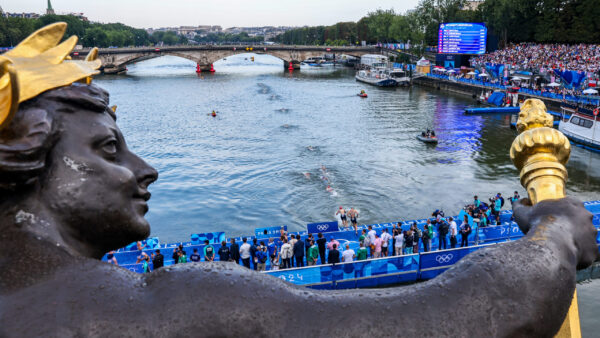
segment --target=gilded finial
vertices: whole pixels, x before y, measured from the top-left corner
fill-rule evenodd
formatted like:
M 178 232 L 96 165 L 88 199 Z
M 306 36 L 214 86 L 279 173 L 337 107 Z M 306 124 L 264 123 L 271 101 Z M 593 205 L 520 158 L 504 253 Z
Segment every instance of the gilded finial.
M 517 127 L 520 133 L 514 141 L 510 150 L 510 158 L 520 172 L 521 183 L 527 190 L 530 200 L 534 203 L 548 199 L 553 199 L 565 197 L 565 186 L 567 178 L 567 172 L 565 167 L 570 155 L 570 141 L 559 131 L 552 128 L 553 120 L 552 116 L 547 113 L 544 103 L 537 99 L 527 99 L 521 108 Z
M 73 36 L 60 43 L 66 31 L 67 23 L 59 22 L 44 27 L 33 33 L 14 48 L 0 56 L 0 129 L 9 124 L 20 103 L 35 97 L 44 92 L 56 88 L 69 85 L 82 80 L 89 82 L 92 76 L 98 74 L 101 63 L 97 58 L 97 50 L 92 50 L 85 61 L 70 60 L 69 55 L 77 43 L 78 38 Z
M 527 99 L 521 107 L 517 124 L 517 130 L 521 133 L 526 130 L 536 128 L 542 127 L 546 127 L 553 128 L 553 119 L 551 115 L 547 113 L 545 105 L 541 100 L 535 99 Z

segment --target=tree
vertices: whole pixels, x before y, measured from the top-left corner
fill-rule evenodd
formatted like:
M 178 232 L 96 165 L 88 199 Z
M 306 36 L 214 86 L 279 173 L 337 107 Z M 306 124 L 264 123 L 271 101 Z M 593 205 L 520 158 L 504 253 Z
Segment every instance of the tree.
M 108 37 L 105 31 L 100 27 L 95 27 L 88 29 L 82 39 L 83 46 L 93 46 L 103 48 L 110 46 Z
M 367 15 L 368 19 L 368 24 L 369 31 L 375 39 L 379 42 L 385 42 L 389 41 L 391 36 L 390 32 L 390 28 L 395 18 L 397 17 L 393 9 L 387 10 L 378 9 L 374 12 L 372 12 Z

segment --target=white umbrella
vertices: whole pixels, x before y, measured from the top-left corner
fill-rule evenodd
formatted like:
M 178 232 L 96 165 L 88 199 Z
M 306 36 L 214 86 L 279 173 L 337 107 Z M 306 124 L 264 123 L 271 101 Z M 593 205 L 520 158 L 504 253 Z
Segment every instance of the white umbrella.
M 555 82 L 553 82 L 548 84 L 545 86 L 550 87 L 558 87 L 561 85 Z
M 516 76 L 511 79 L 512 80 L 518 81 L 523 80 L 523 78 Z
M 470 72 L 468 72 L 467 75 L 476 75 L 476 73 L 472 71 Z
M 488 77 L 488 75 L 484 73 L 477 75 L 480 77 Z
M 451 73 L 455 73 L 455 70 L 449 70 L 446 72 Z
M 589 88 L 585 90 L 584 89 L 583 94 L 598 94 L 598 91 L 594 89 L 590 88 Z

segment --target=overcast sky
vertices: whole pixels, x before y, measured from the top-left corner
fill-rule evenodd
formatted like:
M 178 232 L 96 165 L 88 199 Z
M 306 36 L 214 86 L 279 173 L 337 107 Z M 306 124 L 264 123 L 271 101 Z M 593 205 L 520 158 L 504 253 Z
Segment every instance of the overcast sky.
M 419 0 L 242 0 L 50 0 L 57 14 L 72 12 L 83 12 L 90 20 L 104 23 L 119 22 L 139 28 L 191 25 L 220 25 L 224 28 L 235 26 L 278 26 L 329 25 L 342 21 L 356 21 L 369 12 L 379 8 L 386 9 L 393 8 L 400 13 L 417 6 Z M 5 12 L 26 12 L 45 13 L 47 0 L 1 0 L 0 5 Z

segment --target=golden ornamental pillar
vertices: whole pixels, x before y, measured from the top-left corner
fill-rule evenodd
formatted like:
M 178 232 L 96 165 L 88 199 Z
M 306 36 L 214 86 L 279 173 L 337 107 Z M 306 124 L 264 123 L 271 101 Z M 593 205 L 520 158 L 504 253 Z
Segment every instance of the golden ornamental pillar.
M 553 128 L 553 117 L 547 113 L 544 103 L 538 99 L 527 99 L 521 108 L 517 125 L 517 129 L 520 133 L 514 140 L 510 150 L 510 157 L 516 167 L 520 172 L 521 185 L 526 189 L 530 200 L 534 204 L 544 200 L 561 198 L 565 197 L 565 186 L 568 175 L 565 165 L 569 158 L 571 149 L 569 140 L 559 131 Z M 556 337 L 571 337 L 576 338 L 581 337 L 576 290 L 575 290 L 569 311 Z

